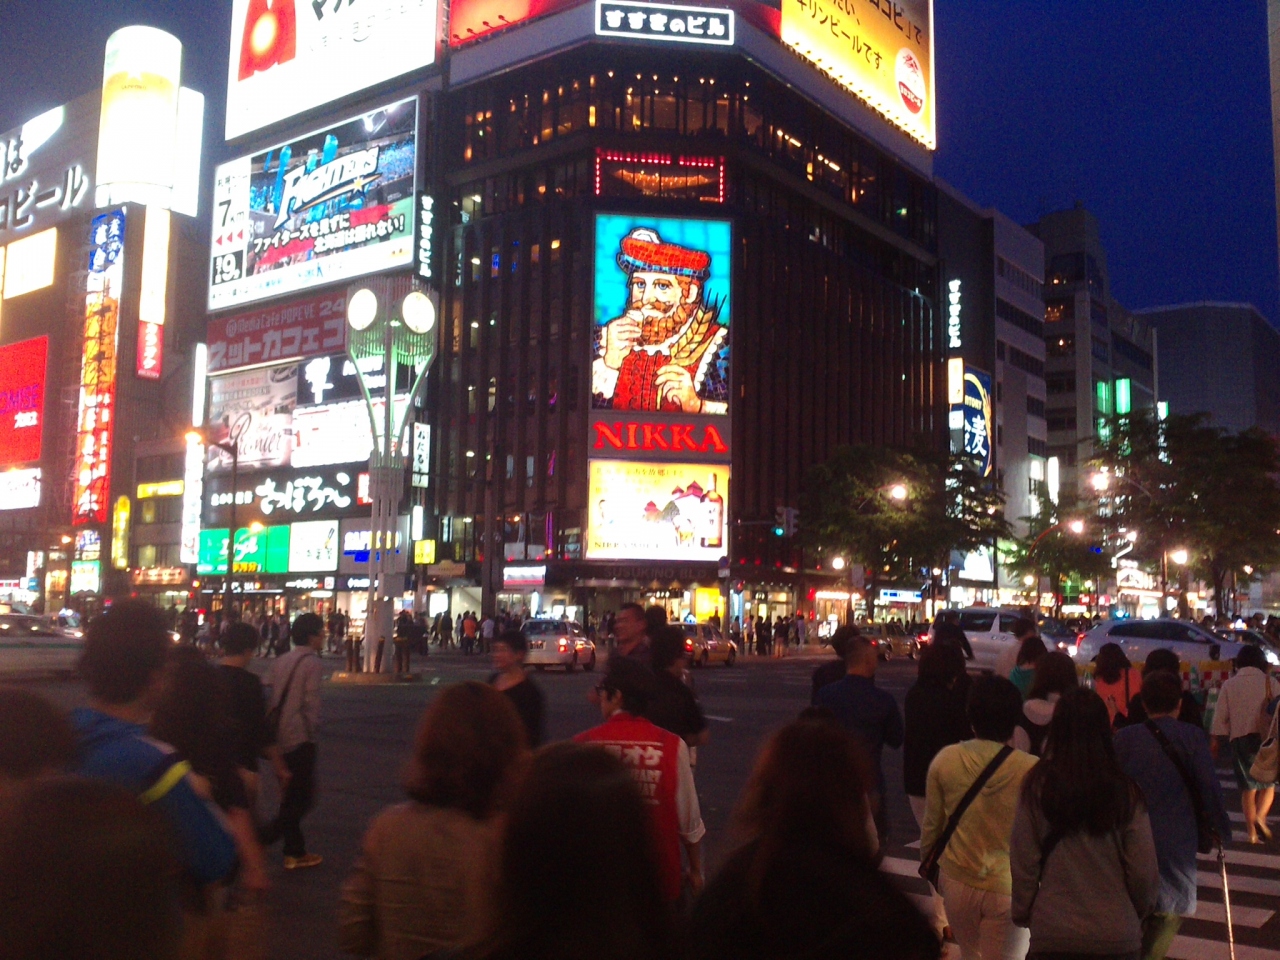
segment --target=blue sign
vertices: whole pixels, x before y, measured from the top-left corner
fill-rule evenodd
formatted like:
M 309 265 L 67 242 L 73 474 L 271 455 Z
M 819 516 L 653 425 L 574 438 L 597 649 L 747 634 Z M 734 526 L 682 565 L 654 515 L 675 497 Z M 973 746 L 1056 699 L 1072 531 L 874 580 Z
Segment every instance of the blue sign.
M 992 378 L 988 374 L 966 367 L 964 379 L 962 454 L 974 462 L 984 478 L 992 473 L 994 465 L 994 454 L 992 438 L 992 429 L 994 422 L 992 395 Z

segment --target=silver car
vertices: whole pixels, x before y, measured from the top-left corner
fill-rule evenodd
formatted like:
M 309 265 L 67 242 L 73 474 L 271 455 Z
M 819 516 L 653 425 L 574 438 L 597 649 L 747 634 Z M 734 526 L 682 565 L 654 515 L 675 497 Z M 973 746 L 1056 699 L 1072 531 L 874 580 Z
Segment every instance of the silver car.
M 1085 633 L 1075 648 L 1068 650 L 1077 662 L 1084 663 L 1091 662 L 1105 643 L 1114 642 L 1121 646 L 1131 663 L 1142 663 L 1151 651 L 1158 649 L 1171 649 L 1183 662 L 1224 661 L 1233 659 L 1243 647 L 1243 643 L 1225 640 L 1192 623 L 1175 619 L 1164 618 L 1151 620 L 1128 619 L 1107 621 Z
M 574 622 L 550 619 L 532 619 L 525 622 L 521 628 L 528 645 L 525 662 L 541 672 L 548 666 L 561 666 L 570 674 L 578 665 L 589 671 L 594 670 L 596 663 L 596 646 L 584 633 L 580 625 Z
M 78 628 L 63 626 L 55 618 L 24 614 L 0 614 L 0 677 L 12 677 L 49 674 L 68 675 L 72 673 L 83 645 L 82 633 Z

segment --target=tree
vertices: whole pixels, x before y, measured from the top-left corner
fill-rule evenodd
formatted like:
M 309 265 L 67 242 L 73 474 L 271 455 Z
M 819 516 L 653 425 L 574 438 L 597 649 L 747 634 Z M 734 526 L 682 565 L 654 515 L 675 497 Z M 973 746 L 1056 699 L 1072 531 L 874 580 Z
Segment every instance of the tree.
M 1081 517 L 1084 511 L 1064 490 L 1059 503 L 1055 503 L 1043 494 L 1038 497 L 1039 508 L 1036 514 L 1021 518 L 1028 526 L 1028 535 L 1014 541 L 1014 548 L 1008 559 L 1008 567 L 1015 576 L 1032 576 L 1038 586 L 1042 579 L 1048 579 L 1054 599 L 1054 615 L 1060 614 L 1065 584 L 1073 578 L 1083 581 L 1100 579 L 1110 572 L 1110 560 L 1099 550 L 1096 535 L 1091 536 L 1088 528 L 1078 534 L 1069 527 L 1072 521 Z
M 1135 554 L 1161 564 L 1162 581 L 1167 581 L 1167 553 L 1181 547 L 1189 551 L 1191 571 L 1212 583 L 1216 610 L 1222 615 L 1233 607 L 1226 588 L 1227 580 L 1245 579 L 1280 563 L 1280 489 L 1275 478 L 1280 472 L 1280 458 L 1274 438 L 1256 428 L 1234 435 L 1206 423 L 1203 415 L 1168 416 L 1163 422 L 1151 412 L 1145 411 L 1103 421 L 1094 466 L 1098 471 L 1099 512 L 1114 532 L 1123 527 L 1138 532 Z
M 969 466 L 929 453 L 916 453 L 870 446 L 838 447 L 829 460 L 812 468 L 806 475 L 800 500 L 801 540 L 828 556 L 842 556 L 866 569 L 868 614 L 873 615 L 880 584 L 887 579 L 923 579 L 922 572 L 937 566 L 946 567 L 952 550 L 971 550 L 983 545 L 993 546 L 996 539 L 1010 532 L 1003 516 L 1003 495 Z

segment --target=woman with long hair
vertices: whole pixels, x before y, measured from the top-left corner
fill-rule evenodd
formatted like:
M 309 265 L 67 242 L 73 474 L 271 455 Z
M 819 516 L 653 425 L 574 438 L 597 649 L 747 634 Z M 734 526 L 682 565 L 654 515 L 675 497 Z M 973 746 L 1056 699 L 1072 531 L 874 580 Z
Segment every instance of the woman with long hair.
M 1108 707 L 1094 691 L 1078 689 L 1066 691 L 1059 700 L 1049 729 L 1044 758 L 1026 777 L 1014 822 L 1011 849 L 1013 923 L 1030 929 L 1030 956 L 1134 958 L 1142 948 L 1142 921 L 1154 908 L 1159 885 L 1155 848 L 1147 811 L 1137 786 L 1122 770 L 1115 753 Z
M 1048 652 L 1042 638 L 1034 634 L 1023 640 L 1019 648 L 1014 665 L 1009 674 L 1009 679 L 1018 689 L 1024 700 L 1028 697 L 1034 679 L 1036 665 Z
M 1042 755 L 1044 742 L 1058 701 L 1066 692 L 1078 688 L 1079 684 L 1075 663 L 1068 654 L 1058 651 L 1052 651 L 1042 656 L 1037 662 L 1033 681 L 1023 706 L 1023 715 L 1015 732 L 1013 743 L 1014 747 L 1037 756 Z
M 898 960 L 937 960 L 940 940 L 913 904 L 876 870 L 877 838 L 866 793 L 871 784 L 869 762 L 853 737 L 835 722 L 810 714 L 777 732 L 763 749 L 735 815 L 737 829 L 744 842 L 708 886 L 696 906 L 692 922 L 693 955 L 700 960 L 784 960 L 788 958 L 894 958 Z
M 392 960 L 415 960 L 432 951 L 457 948 L 475 940 L 482 927 L 484 893 L 493 881 L 498 836 L 494 818 L 526 754 L 524 726 L 508 697 L 484 684 L 472 681 L 446 687 L 426 711 L 419 727 L 405 780 L 409 801 L 383 810 L 370 825 L 352 873 L 343 888 L 339 914 L 339 944 L 345 951 Z
M 1141 681 L 1134 675 L 1129 661 L 1119 644 L 1108 642 L 1101 647 L 1095 659 L 1094 689 L 1106 704 L 1113 728 L 1126 725 L 1129 721 L 1129 704 L 1140 689 Z
M 1259 646 L 1243 646 L 1235 659 L 1236 673 L 1222 685 L 1213 719 L 1211 732 L 1215 739 L 1215 747 L 1224 740 L 1228 742 L 1241 800 L 1249 844 L 1255 844 L 1272 839 L 1268 818 L 1273 801 L 1276 783 L 1254 780 L 1252 767 L 1264 738 L 1271 728 L 1271 703 L 1280 693 L 1280 685 L 1273 682 L 1267 660 Z
M 902 758 L 905 791 L 917 824 L 923 828 L 926 807 L 927 773 L 932 760 L 945 747 L 970 738 L 972 731 L 966 709 L 970 683 L 963 654 L 958 646 L 930 644 L 924 648 L 918 663 L 917 681 L 907 692 L 904 705 L 904 738 Z M 942 897 L 935 891 L 933 895 L 935 927 L 945 936 L 948 926 Z
M 480 946 L 466 956 L 486 960 L 668 960 L 679 955 L 669 910 L 663 898 L 651 836 L 651 818 L 630 770 L 617 758 L 597 746 L 562 743 L 545 748 L 536 754 L 506 813 L 501 848 L 501 872 L 492 889 L 488 931 Z

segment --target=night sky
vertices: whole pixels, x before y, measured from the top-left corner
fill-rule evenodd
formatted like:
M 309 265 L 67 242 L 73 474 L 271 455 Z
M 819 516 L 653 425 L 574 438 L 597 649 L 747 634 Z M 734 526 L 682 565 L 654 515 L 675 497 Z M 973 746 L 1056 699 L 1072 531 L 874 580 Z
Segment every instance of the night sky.
M 1081 201 L 1098 216 L 1108 252 L 1113 294 L 1129 308 L 1205 299 L 1254 302 L 1273 323 L 1280 321 L 1280 294 L 1271 139 L 1265 0 L 1210 4 L 1173 0 L 1042 0 L 1038 3 L 988 0 L 935 0 L 940 115 L 937 173 L 981 205 L 997 207 L 1020 223 Z M 147 23 L 175 33 L 186 46 L 184 82 L 208 97 L 207 137 L 220 139 L 231 0 L 0 0 L 0 131 L 100 85 L 103 45 L 113 29 L 132 23 Z

